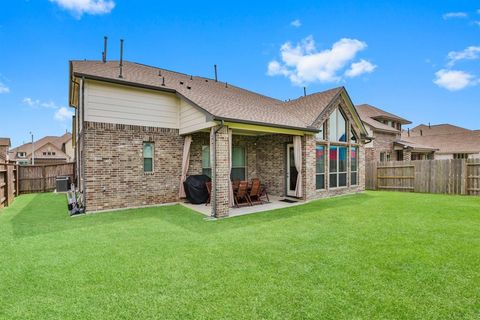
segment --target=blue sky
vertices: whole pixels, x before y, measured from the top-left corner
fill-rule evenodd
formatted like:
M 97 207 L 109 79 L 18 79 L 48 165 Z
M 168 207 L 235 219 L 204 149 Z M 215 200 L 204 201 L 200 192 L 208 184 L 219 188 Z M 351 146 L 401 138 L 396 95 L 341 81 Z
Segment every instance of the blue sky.
M 201 76 L 213 76 L 213 64 L 219 65 L 219 79 L 280 99 L 296 98 L 302 94 L 304 84 L 309 94 L 344 84 L 356 104 L 369 103 L 410 119 L 413 123 L 452 123 L 472 129 L 480 129 L 480 1 L 263 1 L 229 1 L 207 2 L 192 1 L 58 0 L 19 0 L 2 3 L 0 14 L 0 136 L 10 136 L 15 146 L 29 139 L 29 131 L 33 131 L 36 137 L 61 134 L 70 128 L 68 101 L 68 60 L 73 59 L 100 59 L 104 34 L 109 37 L 108 59 L 119 59 L 119 38 L 125 38 L 125 59 Z

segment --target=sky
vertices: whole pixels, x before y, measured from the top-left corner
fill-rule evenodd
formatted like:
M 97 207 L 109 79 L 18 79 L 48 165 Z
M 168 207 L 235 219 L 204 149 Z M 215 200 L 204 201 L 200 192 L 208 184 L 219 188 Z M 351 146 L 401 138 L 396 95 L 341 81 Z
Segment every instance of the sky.
M 0 13 L 0 137 L 11 137 L 13 147 L 29 140 L 31 131 L 36 139 L 46 135 L 59 135 L 71 130 L 71 116 L 73 109 L 68 106 L 68 61 L 78 59 L 101 59 L 104 36 L 108 36 L 109 42 L 107 59 L 119 59 L 119 39 L 125 39 L 124 59 L 195 75 L 213 77 L 213 65 L 217 63 L 220 80 L 283 100 L 301 97 L 305 85 L 308 94 L 339 86 L 345 86 L 355 104 L 368 103 L 411 120 L 412 125 L 450 123 L 472 129 L 480 129 L 480 0 L 384 1 L 191 1 L 63 0 L 2 1 Z

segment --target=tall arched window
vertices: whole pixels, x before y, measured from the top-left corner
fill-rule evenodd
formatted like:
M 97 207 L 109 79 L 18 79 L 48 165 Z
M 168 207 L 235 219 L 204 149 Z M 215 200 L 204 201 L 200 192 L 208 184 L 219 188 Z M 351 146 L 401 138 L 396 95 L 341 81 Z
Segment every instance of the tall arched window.
M 345 142 L 347 141 L 347 137 L 346 120 L 344 116 L 338 107 L 337 109 L 333 111 L 329 118 L 329 140 L 332 141 L 336 141 Z

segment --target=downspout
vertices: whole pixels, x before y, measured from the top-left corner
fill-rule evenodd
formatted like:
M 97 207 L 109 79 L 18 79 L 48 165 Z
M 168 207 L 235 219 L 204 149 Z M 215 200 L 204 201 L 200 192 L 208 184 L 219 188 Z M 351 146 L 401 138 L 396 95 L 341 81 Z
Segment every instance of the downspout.
M 224 124 L 224 120 L 221 120 L 221 124 L 219 128 L 218 128 L 214 131 L 213 140 L 213 144 L 214 166 L 213 170 L 214 170 L 213 174 L 215 190 L 217 181 L 216 176 L 216 134 L 225 126 Z M 213 218 L 215 217 L 216 207 L 216 201 L 211 201 L 212 207 L 213 211 L 212 209 L 211 217 Z M 216 198 L 216 190 L 215 192 L 215 200 Z

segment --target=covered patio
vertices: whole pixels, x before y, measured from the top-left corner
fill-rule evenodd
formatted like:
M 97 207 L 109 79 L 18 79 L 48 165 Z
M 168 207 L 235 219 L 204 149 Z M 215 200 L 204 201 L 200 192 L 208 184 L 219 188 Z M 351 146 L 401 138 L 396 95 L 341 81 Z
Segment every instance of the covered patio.
M 182 182 L 187 176 L 203 174 L 211 178 L 211 186 L 210 204 L 197 205 L 186 203 L 186 206 L 208 216 L 216 217 L 235 216 L 257 212 L 271 210 L 301 204 L 306 198 L 307 170 L 316 170 L 307 161 L 307 154 L 314 154 L 315 144 L 314 133 L 293 129 L 234 123 L 223 123 L 185 136 L 185 145 L 183 159 Z M 234 200 L 235 196 L 232 185 L 233 181 L 251 181 L 258 178 L 266 190 L 270 201 L 261 204 L 247 205 L 238 208 Z M 185 194 L 181 190 L 180 198 L 184 198 Z M 312 152 L 307 153 L 306 148 L 310 148 Z M 309 176 L 314 178 L 314 173 Z

